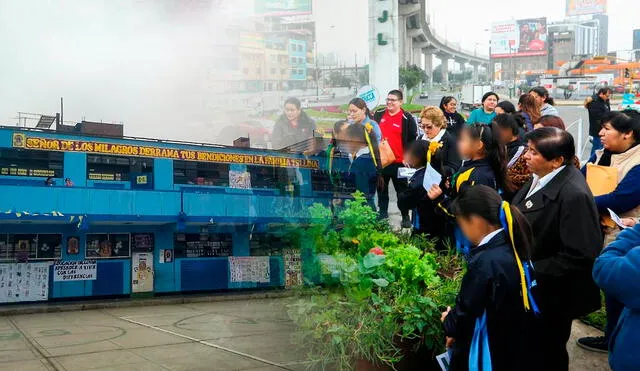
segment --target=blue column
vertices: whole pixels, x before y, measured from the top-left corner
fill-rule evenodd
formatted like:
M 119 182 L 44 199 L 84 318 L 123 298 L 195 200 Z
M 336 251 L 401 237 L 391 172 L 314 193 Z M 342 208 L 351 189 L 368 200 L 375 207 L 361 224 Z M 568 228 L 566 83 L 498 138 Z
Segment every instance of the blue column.
M 155 159 L 154 164 L 154 186 L 156 190 L 173 190 L 173 160 L 169 159 Z
M 64 168 L 63 173 L 64 178 L 70 178 L 75 185 L 83 187 L 87 185 L 87 155 L 83 153 L 65 152 L 64 155 Z

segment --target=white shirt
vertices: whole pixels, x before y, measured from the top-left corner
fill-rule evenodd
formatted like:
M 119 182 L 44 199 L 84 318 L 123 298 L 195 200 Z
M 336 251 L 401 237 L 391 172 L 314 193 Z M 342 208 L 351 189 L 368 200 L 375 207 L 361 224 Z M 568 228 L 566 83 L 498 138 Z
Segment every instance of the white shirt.
M 557 169 L 544 176 L 540 178 L 534 174 L 533 179 L 532 185 L 526 197 L 526 199 L 530 198 L 531 196 L 544 187 L 553 180 L 553 178 L 565 168 L 565 164 Z
M 355 157 L 351 154 L 349 154 L 350 161 L 352 162 L 357 158 L 363 155 L 371 153 L 368 147 L 364 147 L 362 148 L 356 152 Z
M 504 230 L 505 229 L 501 228 L 497 230 L 493 232 L 492 232 L 484 237 L 478 245 L 477 247 L 479 247 L 488 243 L 489 243 L 492 238 Z
M 424 134 L 422 139 L 426 141 L 433 142 L 440 142 L 440 141 L 446 132 L 446 129 L 441 129 L 440 131 L 433 139 L 429 139 L 426 134 Z

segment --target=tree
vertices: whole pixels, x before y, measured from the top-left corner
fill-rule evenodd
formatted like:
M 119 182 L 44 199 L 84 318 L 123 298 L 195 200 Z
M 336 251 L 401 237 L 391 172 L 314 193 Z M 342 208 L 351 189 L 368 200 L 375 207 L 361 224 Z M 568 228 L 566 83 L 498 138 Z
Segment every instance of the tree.
M 404 87 L 408 91 L 410 91 L 421 84 L 426 82 L 428 77 L 424 70 L 419 67 L 415 65 L 411 65 L 413 66 L 401 67 L 399 70 L 399 79 L 400 85 Z

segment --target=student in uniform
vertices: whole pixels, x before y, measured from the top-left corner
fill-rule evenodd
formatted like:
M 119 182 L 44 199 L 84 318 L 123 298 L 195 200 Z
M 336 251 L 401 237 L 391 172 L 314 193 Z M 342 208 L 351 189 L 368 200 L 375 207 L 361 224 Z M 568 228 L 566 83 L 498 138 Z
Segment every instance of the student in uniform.
M 504 151 L 504 146 L 500 145 L 498 136 L 489 125 L 481 124 L 473 124 L 462 129 L 458 143 L 458 151 L 461 157 L 465 159 L 459 171 L 453 175 L 444 189 L 438 185 L 433 185 L 428 191 L 428 196 L 432 201 L 436 209 L 448 216 L 453 223 L 453 214 L 451 208 L 452 202 L 457 196 L 463 184 L 467 183 L 471 185 L 483 184 L 496 190 L 505 189 L 506 161 Z M 456 238 L 457 247 L 464 252 L 468 252 L 468 246 L 464 246 L 466 242 L 461 234 L 457 233 Z
M 470 186 L 464 185 L 452 208 L 458 224 L 465 236 L 473 245 L 468 258 L 468 268 L 465 274 L 453 309 L 449 308 L 442 317 L 445 334 L 447 338 L 447 347 L 451 348 L 450 371 L 491 369 L 495 371 L 532 370 L 528 365 L 530 356 L 528 335 L 537 307 L 530 290 L 533 278 L 529 263 L 529 251 L 532 241 L 532 232 L 527 220 L 517 208 L 503 201 L 495 190 L 485 185 Z M 487 339 L 489 353 L 474 351 L 477 341 Z M 474 339 L 480 329 L 486 330 L 487 336 Z
M 346 129 L 346 146 L 349 153 L 350 163 L 348 171 L 350 176 L 354 178 L 356 189 L 364 194 L 367 199 L 369 206 L 376 212 L 376 207 L 373 199 L 376 192 L 377 184 L 377 170 L 366 136 L 365 128 L 359 125 L 349 125 Z

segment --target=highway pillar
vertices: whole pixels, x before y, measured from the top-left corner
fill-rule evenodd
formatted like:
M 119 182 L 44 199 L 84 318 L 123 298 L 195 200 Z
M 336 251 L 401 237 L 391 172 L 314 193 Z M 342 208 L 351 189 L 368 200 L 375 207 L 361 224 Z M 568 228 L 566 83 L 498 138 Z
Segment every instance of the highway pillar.
M 479 82 L 479 64 L 474 63 L 473 65 L 472 63 L 473 71 L 473 81 L 475 82 Z
M 415 48 L 414 47 L 413 52 L 412 64 L 417 66 L 421 68 L 422 69 L 424 69 L 424 66 L 422 62 L 422 53 L 421 49 L 417 48 Z
M 398 89 L 399 85 L 399 75 L 400 45 L 406 41 L 400 39 L 399 28 L 402 28 L 406 38 L 406 26 L 404 20 L 398 17 L 398 6 L 392 0 L 385 0 L 383 1 L 369 1 L 369 56 L 370 84 L 377 89 L 379 96 L 386 97 L 387 92 L 394 89 Z
M 442 74 L 442 83 L 444 84 L 448 84 L 449 82 L 448 76 L 449 68 L 449 57 L 447 56 L 442 56 L 444 57 L 440 57 L 442 64 L 441 70 Z
M 427 83 L 429 87 L 433 87 L 433 55 L 427 48 L 423 49 L 424 59 L 425 63 L 424 64 L 424 69 L 428 77 L 428 79 Z

